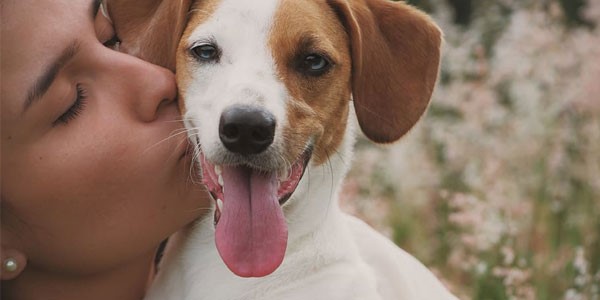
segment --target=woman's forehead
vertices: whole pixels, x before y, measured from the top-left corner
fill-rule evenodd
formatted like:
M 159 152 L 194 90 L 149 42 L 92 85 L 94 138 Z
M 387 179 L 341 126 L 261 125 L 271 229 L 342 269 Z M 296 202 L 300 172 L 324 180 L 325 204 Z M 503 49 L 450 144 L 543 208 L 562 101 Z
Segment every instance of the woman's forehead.
M 6 113 L 14 114 L 20 111 L 27 96 L 28 90 L 53 60 L 58 57 L 67 45 L 82 37 L 85 28 L 91 26 L 87 12 L 88 0 L 68 1 L 49 1 L 21 0 L 7 2 L 2 8 L 2 30 L 1 57 L 0 55 L 2 74 L 0 78 L 2 105 L 2 117 L 9 117 Z

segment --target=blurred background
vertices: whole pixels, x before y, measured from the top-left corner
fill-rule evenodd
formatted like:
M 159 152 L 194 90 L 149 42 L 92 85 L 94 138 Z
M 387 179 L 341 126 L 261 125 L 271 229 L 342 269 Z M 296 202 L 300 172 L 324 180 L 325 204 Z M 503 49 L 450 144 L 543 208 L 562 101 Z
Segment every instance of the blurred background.
M 464 299 L 600 299 L 600 0 L 413 0 L 409 2 L 430 13 L 445 33 L 441 74 L 429 111 L 414 129 L 398 143 L 388 146 L 376 146 L 362 137 L 358 139 L 355 160 L 342 194 L 342 204 L 345 210 L 366 220 L 432 269 L 455 294 Z

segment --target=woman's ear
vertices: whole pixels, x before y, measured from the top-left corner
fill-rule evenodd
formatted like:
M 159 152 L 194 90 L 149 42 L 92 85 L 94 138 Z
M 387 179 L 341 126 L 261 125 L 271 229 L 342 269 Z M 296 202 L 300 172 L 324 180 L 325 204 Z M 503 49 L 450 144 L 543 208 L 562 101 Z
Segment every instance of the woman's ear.
M 438 75 L 442 37 L 441 31 L 427 15 L 402 2 L 393 2 L 386 0 L 328 0 L 329 5 L 335 10 L 350 36 L 352 59 L 352 85 L 354 106 L 360 126 L 365 135 L 375 142 L 382 143 L 394 142 L 411 129 L 427 108 Z
M 26 266 L 27 260 L 25 254 L 15 249 L 7 248 L 3 245 L 1 249 L 0 257 L 1 257 L 0 280 L 11 280 L 17 277 L 22 273 Z

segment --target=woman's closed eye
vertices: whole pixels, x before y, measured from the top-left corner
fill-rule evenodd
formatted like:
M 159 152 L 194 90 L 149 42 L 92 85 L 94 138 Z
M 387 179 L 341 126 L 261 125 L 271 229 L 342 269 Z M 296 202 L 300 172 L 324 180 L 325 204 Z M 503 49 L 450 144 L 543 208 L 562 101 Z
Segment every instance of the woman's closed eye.
M 72 105 L 57 119 L 53 122 L 53 126 L 65 125 L 79 116 L 85 107 L 87 99 L 87 93 L 81 84 L 77 84 L 75 88 L 76 90 L 76 96 L 74 101 Z
M 80 82 L 75 85 L 75 98 L 70 106 L 53 122 L 53 126 L 65 125 L 77 118 L 83 111 L 87 103 L 87 91 Z M 100 42 L 101 42 L 103 46 L 118 51 L 121 41 L 117 35 L 109 19 L 100 11 L 96 18 L 96 33 Z

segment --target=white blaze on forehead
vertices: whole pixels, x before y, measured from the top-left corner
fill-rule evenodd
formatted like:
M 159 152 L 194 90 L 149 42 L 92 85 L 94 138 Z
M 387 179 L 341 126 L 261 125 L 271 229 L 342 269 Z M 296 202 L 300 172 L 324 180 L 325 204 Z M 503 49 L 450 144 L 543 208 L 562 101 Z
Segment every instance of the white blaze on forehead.
M 278 125 L 282 124 L 286 114 L 285 101 L 287 94 L 284 84 L 277 77 L 274 59 L 269 46 L 269 38 L 279 0 L 263 0 L 259 1 L 239 0 L 222 0 L 213 13 L 206 21 L 193 28 L 186 42 L 188 47 L 195 44 L 214 43 L 221 51 L 220 62 L 188 62 L 188 68 L 191 78 L 188 86 L 184 87 L 184 95 L 186 111 L 186 118 L 196 119 L 200 129 L 200 136 L 203 147 L 210 147 L 218 144 L 218 122 L 223 109 L 231 105 L 240 104 L 260 105 L 274 115 Z M 274 140 L 277 141 L 281 131 L 278 127 Z
M 208 74 L 215 75 L 227 73 L 230 88 L 240 84 L 251 85 L 269 80 L 275 80 L 275 63 L 268 45 L 270 31 L 279 0 L 263 0 L 259 1 L 239 0 L 222 0 L 213 14 L 207 21 L 199 25 L 193 30 L 188 39 L 188 45 L 207 43 L 215 43 L 221 51 L 220 63 L 214 65 L 206 64 L 202 66 L 204 70 L 193 71 L 192 76 Z M 202 83 L 194 79 L 194 84 Z
M 206 32 L 217 32 L 221 35 L 226 36 L 234 36 L 238 38 L 238 42 L 243 43 L 244 40 L 257 38 L 256 34 L 260 35 L 260 38 L 265 38 L 272 25 L 274 15 L 280 0 L 262 0 L 258 1 L 242 0 L 221 0 L 216 9 L 208 20 L 199 26 L 190 37 L 192 39 Z M 227 24 L 227 28 L 220 27 Z M 251 37 L 247 34 L 255 34 Z

